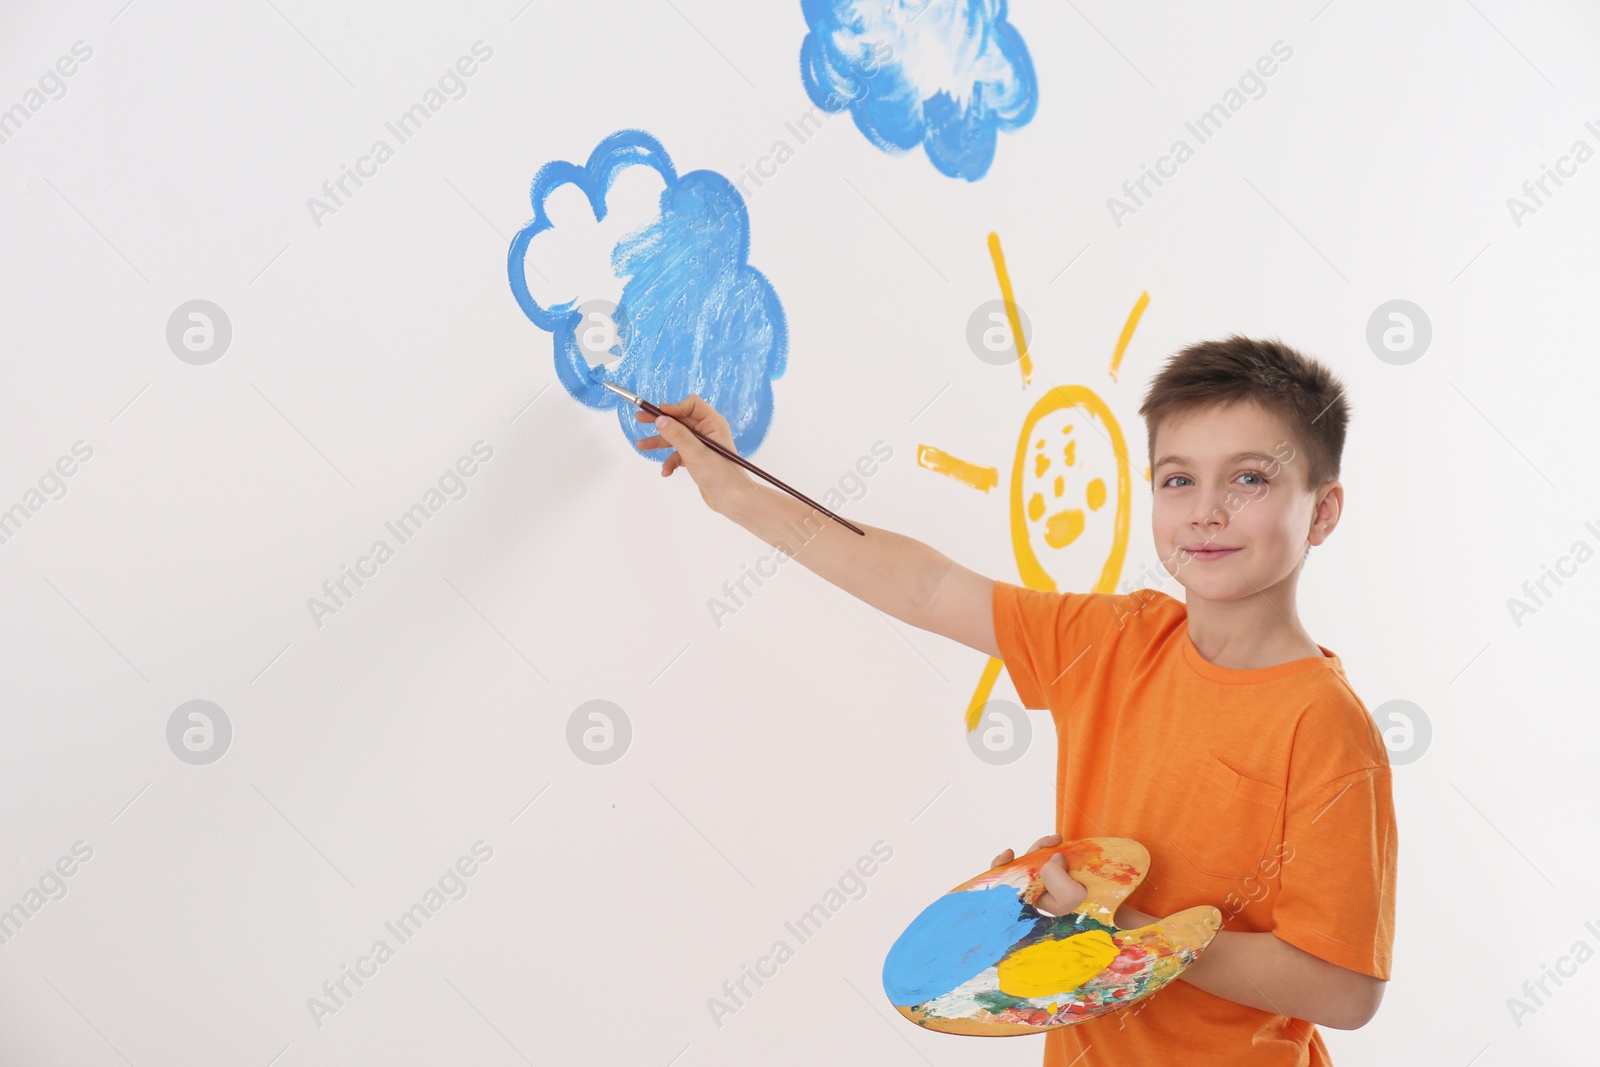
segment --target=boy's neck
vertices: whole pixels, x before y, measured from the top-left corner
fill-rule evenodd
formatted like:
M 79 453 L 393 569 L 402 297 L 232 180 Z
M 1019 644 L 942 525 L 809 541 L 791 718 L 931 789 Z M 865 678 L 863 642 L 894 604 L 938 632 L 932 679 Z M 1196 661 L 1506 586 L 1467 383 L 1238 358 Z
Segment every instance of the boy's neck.
M 1295 604 L 1295 583 L 1293 574 L 1283 582 L 1238 600 L 1212 601 L 1188 592 L 1186 600 L 1188 638 L 1203 658 L 1218 667 L 1239 670 L 1261 669 L 1308 657 L 1322 657 L 1322 651 L 1300 625 Z

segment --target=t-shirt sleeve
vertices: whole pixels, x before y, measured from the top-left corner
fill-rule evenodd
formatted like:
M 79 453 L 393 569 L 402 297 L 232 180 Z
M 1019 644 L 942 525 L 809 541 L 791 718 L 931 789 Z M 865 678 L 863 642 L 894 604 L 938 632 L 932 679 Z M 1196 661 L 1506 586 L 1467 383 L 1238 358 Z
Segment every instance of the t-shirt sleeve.
M 1380 735 L 1366 710 L 1353 700 L 1339 707 L 1339 714 L 1307 714 L 1296 734 L 1291 760 L 1279 897 L 1273 909 L 1275 936 L 1332 964 L 1385 980 L 1389 979 L 1394 928 L 1397 839 L 1390 768 Z
M 1025 709 L 1048 710 L 1047 695 L 1054 684 L 1074 665 L 1087 670 L 1093 661 L 1088 655 L 1096 642 L 1118 619 L 1117 605 L 1123 598 L 1115 594 L 1101 593 L 1046 592 L 996 580 L 993 598 L 994 626 L 1000 654 Z

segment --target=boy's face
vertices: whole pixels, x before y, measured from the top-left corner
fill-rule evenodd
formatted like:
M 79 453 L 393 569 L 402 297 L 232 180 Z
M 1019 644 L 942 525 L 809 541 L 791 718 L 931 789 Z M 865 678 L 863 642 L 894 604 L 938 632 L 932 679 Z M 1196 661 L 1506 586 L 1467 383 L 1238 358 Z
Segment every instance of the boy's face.
M 1294 446 L 1281 419 L 1252 401 L 1215 406 L 1169 418 L 1158 426 L 1152 467 L 1154 541 L 1165 568 L 1191 593 L 1208 600 L 1229 601 L 1256 594 L 1289 578 L 1301 564 L 1308 543 L 1319 543 L 1332 528 L 1325 506 L 1321 525 L 1312 527 L 1318 496 L 1308 488 L 1306 461 Z M 1330 510 L 1337 517 L 1337 500 Z

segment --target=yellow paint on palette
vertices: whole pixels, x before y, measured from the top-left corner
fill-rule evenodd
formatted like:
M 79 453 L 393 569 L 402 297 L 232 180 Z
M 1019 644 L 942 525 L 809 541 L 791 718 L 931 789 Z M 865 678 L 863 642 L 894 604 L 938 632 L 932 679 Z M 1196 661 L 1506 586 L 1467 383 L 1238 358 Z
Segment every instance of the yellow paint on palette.
M 1036 942 L 1013 953 L 998 963 L 998 989 L 1009 996 L 1030 998 L 1049 996 L 1074 990 L 1099 973 L 1118 955 L 1120 950 L 1105 930 L 1091 930 L 1056 941 Z
M 997 233 L 991 232 L 988 237 L 988 246 L 995 269 L 1011 333 L 1019 355 L 1019 366 L 1022 376 L 1022 388 L 1026 389 L 1031 380 L 1033 372 L 1025 335 L 1022 329 L 1008 272 Z
M 1140 319 L 1150 300 L 1148 291 L 1141 294 L 1125 324 L 1124 328 L 1117 344 L 1110 366 L 1110 374 L 1115 382 L 1120 364 Z
M 971 487 L 987 492 L 998 484 L 999 474 L 997 468 L 975 464 L 960 459 L 936 447 L 919 444 L 916 458 L 919 466 L 950 477 Z

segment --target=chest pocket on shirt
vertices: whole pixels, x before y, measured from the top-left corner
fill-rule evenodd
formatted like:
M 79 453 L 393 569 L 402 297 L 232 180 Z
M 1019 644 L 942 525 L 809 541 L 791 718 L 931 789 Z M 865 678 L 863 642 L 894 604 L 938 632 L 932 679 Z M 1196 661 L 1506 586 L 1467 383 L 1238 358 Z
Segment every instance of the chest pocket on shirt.
M 1243 776 L 1208 752 L 1200 762 L 1185 803 L 1175 822 L 1172 846 L 1203 874 L 1225 878 L 1243 878 L 1255 872 L 1256 866 L 1269 848 L 1278 825 L 1285 793 L 1278 786 Z

